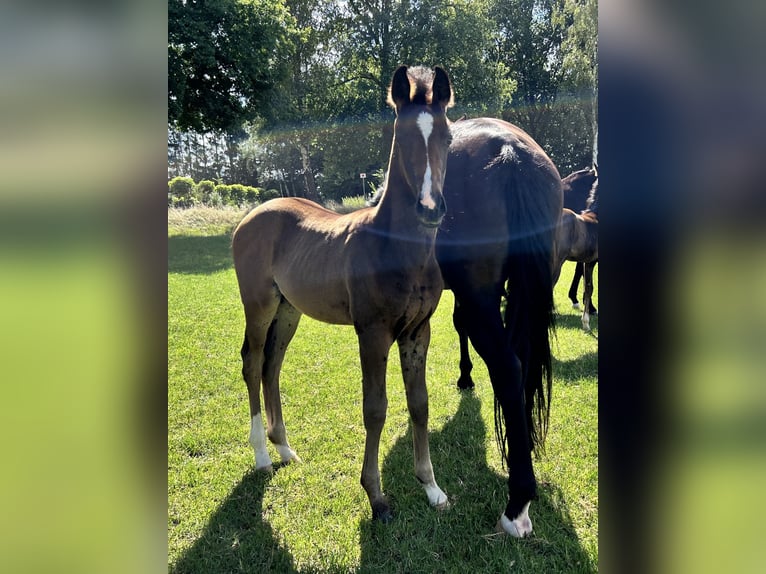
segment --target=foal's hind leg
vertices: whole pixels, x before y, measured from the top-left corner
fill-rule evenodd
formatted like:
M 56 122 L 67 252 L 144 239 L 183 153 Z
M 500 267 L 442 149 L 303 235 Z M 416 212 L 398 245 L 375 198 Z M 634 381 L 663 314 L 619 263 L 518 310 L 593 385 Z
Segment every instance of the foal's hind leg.
M 593 285 L 593 273 L 595 265 L 595 262 L 584 263 L 584 281 L 585 285 L 583 298 L 584 308 L 582 318 L 582 326 L 585 331 L 590 331 L 590 315 L 593 311 L 592 301 Z
M 276 313 L 269 329 L 264 352 L 265 358 L 263 369 L 263 392 L 268 424 L 268 438 L 275 446 L 283 462 L 295 461 L 300 462 L 299 458 L 288 443 L 282 414 L 279 384 L 279 377 L 282 364 L 287 348 L 296 331 L 301 315 L 299 311 L 283 298 L 280 303 Z
M 577 292 L 579 287 L 580 280 L 583 275 L 583 262 L 576 262 L 575 268 L 575 272 L 569 289 L 568 296 L 572 302 L 574 309 L 579 309 L 580 307 L 577 296 Z
M 404 333 L 398 340 L 400 358 L 405 386 L 408 407 L 413 427 L 413 439 L 415 470 L 416 476 L 425 489 L 429 502 L 433 507 L 442 508 L 448 506 L 448 498 L 436 483 L 430 457 L 428 430 L 428 396 L 425 378 L 425 368 L 430 337 L 430 326 L 427 320 L 413 333 Z
M 251 418 L 251 426 L 249 441 L 254 450 L 256 470 L 271 470 L 272 462 L 266 447 L 266 438 L 261 414 L 260 391 L 260 386 L 264 363 L 264 351 L 269 327 L 276 311 L 279 300 L 277 292 L 274 297 L 267 297 L 259 304 L 249 302 L 245 304 L 246 326 L 245 336 L 241 352 L 243 363 L 242 374 L 247 386 Z

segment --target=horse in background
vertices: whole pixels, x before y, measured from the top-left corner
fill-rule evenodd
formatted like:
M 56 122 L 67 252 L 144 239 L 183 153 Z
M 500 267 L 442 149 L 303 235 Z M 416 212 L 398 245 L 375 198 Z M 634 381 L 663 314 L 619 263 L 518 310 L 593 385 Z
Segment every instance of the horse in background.
M 561 179 L 557 169 L 539 145 L 519 127 L 497 119 L 480 118 L 454 122 L 443 195 L 449 208 L 436 237 L 436 255 L 446 287 L 453 291 L 455 298 L 453 321 L 459 336 L 461 353 L 459 388 L 474 387 L 470 374 L 472 366 L 468 352 L 468 338 L 487 365 L 494 393 L 496 437 L 509 472 L 507 505 L 498 522 L 498 530 L 520 538 L 532 532 L 532 523 L 528 513 L 531 501 L 536 498 L 536 483 L 531 456 L 531 450 L 542 450 L 547 431 L 552 381 L 549 330 L 553 328 L 553 291 L 552 272 L 555 233 L 562 211 Z M 503 297 L 507 303 L 501 311 Z
M 590 331 L 590 315 L 595 313 L 592 303 L 593 283 L 593 272 L 598 259 L 598 203 L 597 194 L 598 186 L 597 181 L 593 186 L 586 202 L 586 209 L 579 214 L 565 207 L 562 211 L 562 218 L 556 234 L 556 262 L 554 266 L 554 286 L 558 280 L 563 263 L 566 259 L 583 265 L 584 286 L 582 324 L 584 330 Z
M 382 491 L 379 468 L 379 442 L 387 411 L 386 372 L 389 350 L 395 341 L 398 345 L 409 411 L 413 426 L 415 473 L 433 507 L 446 507 L 448 498 L 435 482 L 428 442 L 428 398 L 424 373 L 430 337 L 430 318 L 441 296 L 443 281 L 435 258 L 434 241 L 446 210 L 443 192 L 450 133 L 446 110 L 452 104 L 452 88 L 445 70 L 400 66 L 392 77 L 389 102 L 397 111 L 385 186 L 378 205 L 341 215 L 301 198 L 279 198 L 264 203 L 248 214 L 235 230 L 232 242 L 235 269 L 247 324 L 241 352 L 243 363 L 242 373 L 248 389 L 251 419 L 250 442 L 254 450 L 256 470 L 272 470 L 272 462 L 266 448 L 267 435 L 284 462 L 300 460 L 288 442 L 281 407 L 279 376 L 285 353 L 303 313 L 325 323 L 353 325 L 358 338 L 363 382 L 363 414 L 366 436 L 361 482 L 368 496 L 373 518 L 388 521 L 391 517 L 390 506 Z M 262 423 L 260 396 L 261 387 L 266 410 L 267 434 Z
M 579 213 L 587 209 L 587 201 L 593 187 L 598 181 L 597 165 L 592 167 L 581 169 L 570 174 L 566 177 L 562 179 L 562 185 L 564 201 L 563 207 L 577 213 Z M 572 302 L 574 309 L 580 309 L 577 293 L 578 292 L 580 280 L 583 276 L 584 264 L 578 261 L 575 266 L 575 272 L 568 292 L 568 296 Z M 597 309 L 591 303 L 592 308 L 591 315 L 597 315 Z

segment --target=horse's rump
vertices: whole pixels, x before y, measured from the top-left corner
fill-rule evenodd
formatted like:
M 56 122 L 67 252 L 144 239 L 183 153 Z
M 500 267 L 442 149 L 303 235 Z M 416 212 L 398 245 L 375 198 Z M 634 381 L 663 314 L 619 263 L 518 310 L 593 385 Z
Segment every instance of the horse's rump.
M 437 239 L 437 257 L 447 280 L 462 284 L 462 289 L 496 296 L 498 305 L 501 294 L 508 293 L 504 318 L 505 331 L 521 362 L 530 446 L 541 448 L 546 433 L 552 380 L 549 331 L 553 326 L 552 270 L 555 232 L 562 208 L 561 183 L 558 171 L 538 144 L 521 129 L 501 120 L 482 118 L 457 122 L 452 129 L 453 139 L 445 184 L 447 214 Z M 506 457 L 508 450 L 502 417 L 496 409 L 496 432 Z

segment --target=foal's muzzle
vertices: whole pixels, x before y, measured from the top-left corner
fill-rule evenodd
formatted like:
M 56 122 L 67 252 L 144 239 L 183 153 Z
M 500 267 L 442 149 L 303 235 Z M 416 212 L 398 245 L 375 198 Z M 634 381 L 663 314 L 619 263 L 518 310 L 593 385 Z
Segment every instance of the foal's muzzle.
M 436 207 L 430 208 L 425 206 L 419 202 L 416 206 L 416 215 L 421 224 L 426 227 L 435 228 L 439 226 L 446 212 L 446 204 L 443 196 L 440 192 L 434 199 L 436 203 Z

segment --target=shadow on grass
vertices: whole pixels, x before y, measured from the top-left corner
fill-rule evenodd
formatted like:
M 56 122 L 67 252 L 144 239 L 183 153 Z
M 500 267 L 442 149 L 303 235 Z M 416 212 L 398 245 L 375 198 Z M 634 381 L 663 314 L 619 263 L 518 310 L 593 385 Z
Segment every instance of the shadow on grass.
M 173 235 L 168 238 L 168 272 L 186 274 L 210 274 L 233 267 L 233 261 L 231 251 L 231 233 L 218 235 L 206 236 L 184 235 Z
M 572 329 L 582 331 L 582 312 L 574 312 L 562 313 L 557 313 L 555 317 L 556 327 L 559 332 L 563 329 Z M 591 329 L 597 331 L 598 327 L 598 315 L 594 315 L 590 317 L 590 323 Z
M 414 476 L 411 429 L 399 439 L 384 460 L 382 471 L 383 486 L 391 503 L 395 518 L 387 525 L 367 518 L 360 523 L 361 564 L 356 572 L 406 573 L 457 572 L 596 572 L 596 567 L 580 544 L 565 501 L 558 487 L 549 484 L 539 485 L 539 499 L 529 508 L 535 530 L 531 538 L 519 540 L 494 533 L 494 527 L 507 501 L 507 478 L 487 466 L 485 444 L 487 430 L 482 420 L 480 400 L 471 392 L 463 392 L 458 410 L 442 429 L 430 434 L 432 460 L 438 482 L 450 498 L 451 507 L 443 511 L 432 509 L 422 488 Z M 298 572 L 293 558 L 263 516 L 263 499 L 271 476 L 251 471 L 246 475 L 209 519 L 201 535 L 170 569 L 171 574 L 247 572 Z M 331 564 L 324 570 L 306 570 L 313 572 L 346 571 Z
M 171 574 L 242 572 L 296 572 L 292 556 L 279 542 L 271 527 L 262 517 L 262 504 L 265 491 L 271 479 L 271 475 L 251 470 L 231 492 L 223 503 L 212 515 L 200 536 L 169 570 Z
M 588 352 L 576 358 L 562 361 L 555 358 L 552 359 L 552 366 L 554 378 L 554 384 L 559 382 L 566 383 L 572 383 L 587 377 L 598 377 L 598 354 L 594 352 Z
M 485 446 L 486 429 L 480 412 L 481 402 L 473 393 L 466 390 L 462 395 L 458 412 L 440 431 L 430 433 L 431 454 L 437 481 L 450 498 L 451 507 L 443 512 L 430 508 L 422 488 L 414 477 L 411 429 L 398 440 L 384 461 L 382 471 L 383 487 L 391 502 L 394 519 L 389 525 L 366 520 L 361 523 L 361 572 L 506 572 L 511 570 L 525 572 L 594 572 L 596 568 L 578 540 L 567 505 L 559 488 L 550 484 L 539 485 L 539 499 L 529 507 L 535 530 L 531 538 L 519 540 L 494 533 L 496 523 L 507 502 L 507 476 L 502 476 L 487 466 Z

